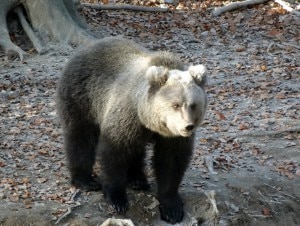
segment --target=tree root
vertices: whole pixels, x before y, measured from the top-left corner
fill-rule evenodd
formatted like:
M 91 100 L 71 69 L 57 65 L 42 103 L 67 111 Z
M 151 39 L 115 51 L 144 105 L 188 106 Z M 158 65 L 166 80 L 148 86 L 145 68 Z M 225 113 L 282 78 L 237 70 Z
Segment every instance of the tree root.
M 25 18 L 25 17 L 21 8 L 22 7 L 16 7 L 14 10 L 14 11 L 18 16 L 21 24 L 28 37 L 32 43 L 38 53 L 41 54 L 45 52 L 45 50 L 42 44 L 41 45 L 41 41 L 37 38 L 32 29 Z
M 169 10 L 168 8 L 150 7 L 139 6 L 126 4 L 114 5 L 109 5 L 111 4 L 106 5 L 94 4 L 86 3 L 82 3 L 82 5 L 90 7 L 94 9 L 101 10 L 128 10 L 132 11 L 149 12 L 168 12 Z
M 8 59 L 19 57 L 22 62 L 27 53 L 15 44 L 14 44 L 10 38 L 7 22 L 7 15 L 12 12 L 16 14 L 24 31 L 36 50 L 40 54 L 46 52 L 46 43 L 51 41 L 63 43 L 67 46 L 70 45 L 84 45 L 92 43 L 97 39 L 87 28 L 87 24 L 82 21 L 72 0 L 49 0 L 45 1 L 27 0 L 0 0 L 0 47 L 3 48 Z M 30 22 L 26 20 L 24 8 L 30 20 Z
M 245 0 L 247 1 L 238 2 L 234 2 L 228 5 L 221 7 L 217 8 L 213 11 L 213 15 L 216 16 L 218 16 L 226 12 L 231 11 L 242 8 L 246 7 L 251 5 L 260 4 L 270 1 L 271 0 Z
M 1 36 L 0 41 L 0 47 L 5 51 L 6 55 L 6 60 L 11 60 L 17 58 L 15 57 L 19 57 L 22 62 L 24 58 L 28 54 L 19 47 L 12 42 L 10 38 L 6 21 L 7 11 L 15 2 L 13 1 L 9 1 L 11 2 L 3 2 L 0 9 L 0 32 Z
M 4 42 L 0 42 L 0 46 L 2 46 L 5 51 L 6 55 L 5 61 L 6 60 L 8 61 L 14 59 L 18 57 L 20 58 L 20 61 L 23 61 L 25 57 L 29 55 L 28 53 L 24 51 L 19 47 L 10 41 L 10 39 L 6 39 L 8 40 L 4 40 Z M 3 41 L 2 39 L 1 41 Z

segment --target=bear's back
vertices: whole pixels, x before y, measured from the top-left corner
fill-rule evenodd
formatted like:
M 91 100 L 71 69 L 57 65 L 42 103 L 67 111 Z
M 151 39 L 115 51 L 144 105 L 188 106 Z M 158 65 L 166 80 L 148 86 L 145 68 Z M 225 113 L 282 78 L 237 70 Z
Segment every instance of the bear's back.
M 67 65 L 65 72 L 72 74 L 72 78 L 75 74 L 80 77 L 85 75 L 94 76 L 105 76 L 106 74 L 109 76 L 119 75 L 122 70 L 126 69 L 126 68 L 130 62 L 135 61 L 139 57 L 149 54 L 149 51 L 129 40 L 124 39 L 120 38 L 104 38 L 88 47 L 84 49 L 77 52 Z

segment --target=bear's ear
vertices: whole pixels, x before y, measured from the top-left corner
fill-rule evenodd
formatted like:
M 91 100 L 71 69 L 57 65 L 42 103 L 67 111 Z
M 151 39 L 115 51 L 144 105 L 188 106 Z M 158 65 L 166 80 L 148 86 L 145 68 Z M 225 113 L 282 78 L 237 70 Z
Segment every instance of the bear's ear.
M 146 72 L 146 77 L 148 81 L 151 86 L 163 86 L 166 82 L 168 78 L 168 71 L 165 67 L 159 66 L 152 66 L 148 68 Z
M 194 79 L 194 80 L 198 86 L 204 87 L 207 83 L 206 72 L 206 67 L 203 65 L 198 65 L 194 66 L 190 66 L 188 69 L 189 72 Z

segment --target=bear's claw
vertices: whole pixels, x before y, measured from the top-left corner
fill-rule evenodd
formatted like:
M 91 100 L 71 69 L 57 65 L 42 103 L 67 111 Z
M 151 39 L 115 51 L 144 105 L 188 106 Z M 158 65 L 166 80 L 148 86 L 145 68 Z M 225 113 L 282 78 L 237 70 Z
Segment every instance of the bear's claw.
M 118 214 L 124 214 L 128 210 L 129 204 L 127 198 L 126 192 L 124 193 L 125 192 L 111 191 L 107 190 L 103 192 L 105 193 L 104 194 L 105 198 L 110 205 L 115 209 Z
M 180 198 L 170 199 L 172 200 L 161 201 L 160 204 L 159 209 L 161 217 L 161 220 L 163 220 L 169 223 L 174 224 L 182 221 L 183 217 L 184 217 L 183 204 Z

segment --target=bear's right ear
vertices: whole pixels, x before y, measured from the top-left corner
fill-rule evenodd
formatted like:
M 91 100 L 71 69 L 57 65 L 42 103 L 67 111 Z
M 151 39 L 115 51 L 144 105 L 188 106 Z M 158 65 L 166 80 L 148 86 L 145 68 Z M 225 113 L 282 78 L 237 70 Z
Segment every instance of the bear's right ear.
M 148 68 L 146 72 L 146 77 L 148 81 L 151 86 L 163 86 L 166 82 L 168 78 L 168 71 L 165 67 L 159 66 L 152 66 Z

